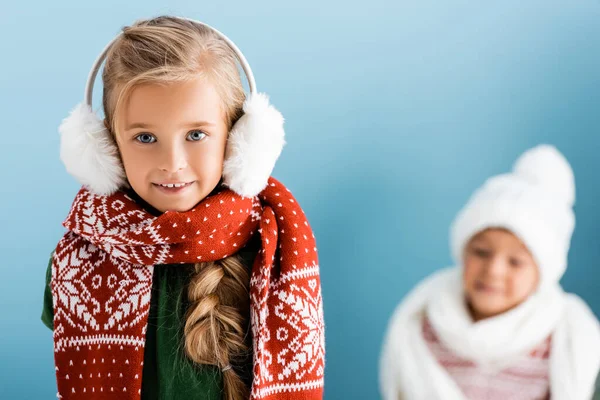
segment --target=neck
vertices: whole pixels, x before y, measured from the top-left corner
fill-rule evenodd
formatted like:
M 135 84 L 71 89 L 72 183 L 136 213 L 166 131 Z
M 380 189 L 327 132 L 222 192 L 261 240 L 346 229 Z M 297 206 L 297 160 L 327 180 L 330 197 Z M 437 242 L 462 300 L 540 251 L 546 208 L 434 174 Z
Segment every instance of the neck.
M 124 192 L 131 198 L 145 210 L 152 215 L 156 217 L 160 216 L 163 213 L 158 210 L 152 206 L 139 196 L 133 189 L 129 188 Z

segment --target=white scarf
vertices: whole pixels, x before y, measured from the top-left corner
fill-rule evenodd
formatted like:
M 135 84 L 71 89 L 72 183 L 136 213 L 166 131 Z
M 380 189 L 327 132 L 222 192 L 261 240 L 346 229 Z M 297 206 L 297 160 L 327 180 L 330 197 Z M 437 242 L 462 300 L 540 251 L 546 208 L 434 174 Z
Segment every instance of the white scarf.
M 436 273 L 417 286 L 401 303 L 392 317 L 384 343 L 380 367 L 380 386 L 384 400 L 465 400 L 464 396 L 458 386 L 430 351 L 422 335 L 423 316 L 427 316 L 441 341 L 457 355 L 479 364 L 500 368 L 507 367 L 552 334 L 552 345 L 550 355 L 550 377 L 552 400 L 590 400 L 593 393 L 595 380 L 600 368 L 600 326 L 597 319 L 584 302 L 576 296 L 564 293 L 558 284 L 537 292 L 516 308 L 499 316 L 473 323 L 465 301 L 460 268 L 452 268 Z

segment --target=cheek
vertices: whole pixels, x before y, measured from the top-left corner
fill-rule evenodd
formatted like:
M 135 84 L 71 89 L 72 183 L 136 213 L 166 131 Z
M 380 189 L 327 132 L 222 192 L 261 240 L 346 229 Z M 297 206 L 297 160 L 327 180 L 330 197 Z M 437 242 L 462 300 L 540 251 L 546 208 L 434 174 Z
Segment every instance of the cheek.
M 136 157 L 136 153 L 131 151 L 127 146 L 121 146 L 119 147 L 121 159 L 123 164 L 126 168 L 137 163 Z
M 133 149 L 129 146 L 125 145 L 119 147 L 121 159 L 128 179 L 131 184 L 135 185 L 139 179 L 145 176 L 149 168 L 149 162 L 154 158 L 149 156 L 144 152 Z
M 517 270 L 510 273 L 510 277 L 508 281 L 510 282 L 509 291 L 509 297 L 516 302 L 521 302 L 531 295 L 536 290 L 538 282 L 537 272 L 530 270 L 521 271 Z
M 223 168 L 225 147 L 225 140 L 216 141 L 216 140 L 211 143 L 206 143 L 208 146 L 200 146 L 197 148 L 192 148 L 189 154 L 189 165 L 194 170 L 197 175 L 206 177 L 221 176 Z
M 478 278 L 481 272 L 482 264 L 480 261 L 473 257 L 466 257 L 464 263 L 463 279 L 465 287 L 470 288 Z

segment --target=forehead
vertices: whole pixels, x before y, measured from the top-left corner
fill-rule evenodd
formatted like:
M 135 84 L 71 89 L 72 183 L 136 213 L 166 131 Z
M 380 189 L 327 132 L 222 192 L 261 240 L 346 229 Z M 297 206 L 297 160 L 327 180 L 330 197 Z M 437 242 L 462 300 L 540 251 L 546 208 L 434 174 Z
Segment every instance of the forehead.
M 124 126 L 139 123 L 160 127 L 200 120 L 216 124 L 224 118 L 221 100 L 214 85 L 207 79 L 197 78 L 189 81 L 169 83 L 151 83 L 141 84 L 133 88 L 123 106 L 121 120 Z
M 474 236 L 471 241 L 473 243 L 481 243 L 500 248 L 517 251 L 528 251 L 524 243 L 513 233 L 505 229 L 488 229 L 481 232 Z

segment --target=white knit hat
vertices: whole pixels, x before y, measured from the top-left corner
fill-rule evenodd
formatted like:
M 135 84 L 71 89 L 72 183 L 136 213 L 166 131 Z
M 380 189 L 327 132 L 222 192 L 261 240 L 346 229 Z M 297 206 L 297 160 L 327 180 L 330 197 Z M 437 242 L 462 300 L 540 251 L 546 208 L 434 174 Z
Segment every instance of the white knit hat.
M 510 231 L 522 240 L 532 254 L 540 269 L 540 286 L 558 282 L 564 273 L 567 265 L 567 258 L 575 222 L 573 207 L 575 200 L 575 186 L 573 172 L 567 160 L 555 147 L 548 145 L 540 145 L 524 153 L 515 163 L 512 173 L 495 176 L 487 180 L 484 185 L 475 192 L 456 218 L 451 228 L 451 247 L 454 258 L 458 265 L 462 265 L 464 248 L 470 239 L 478 233 L 489 228 L 503 228 Z

